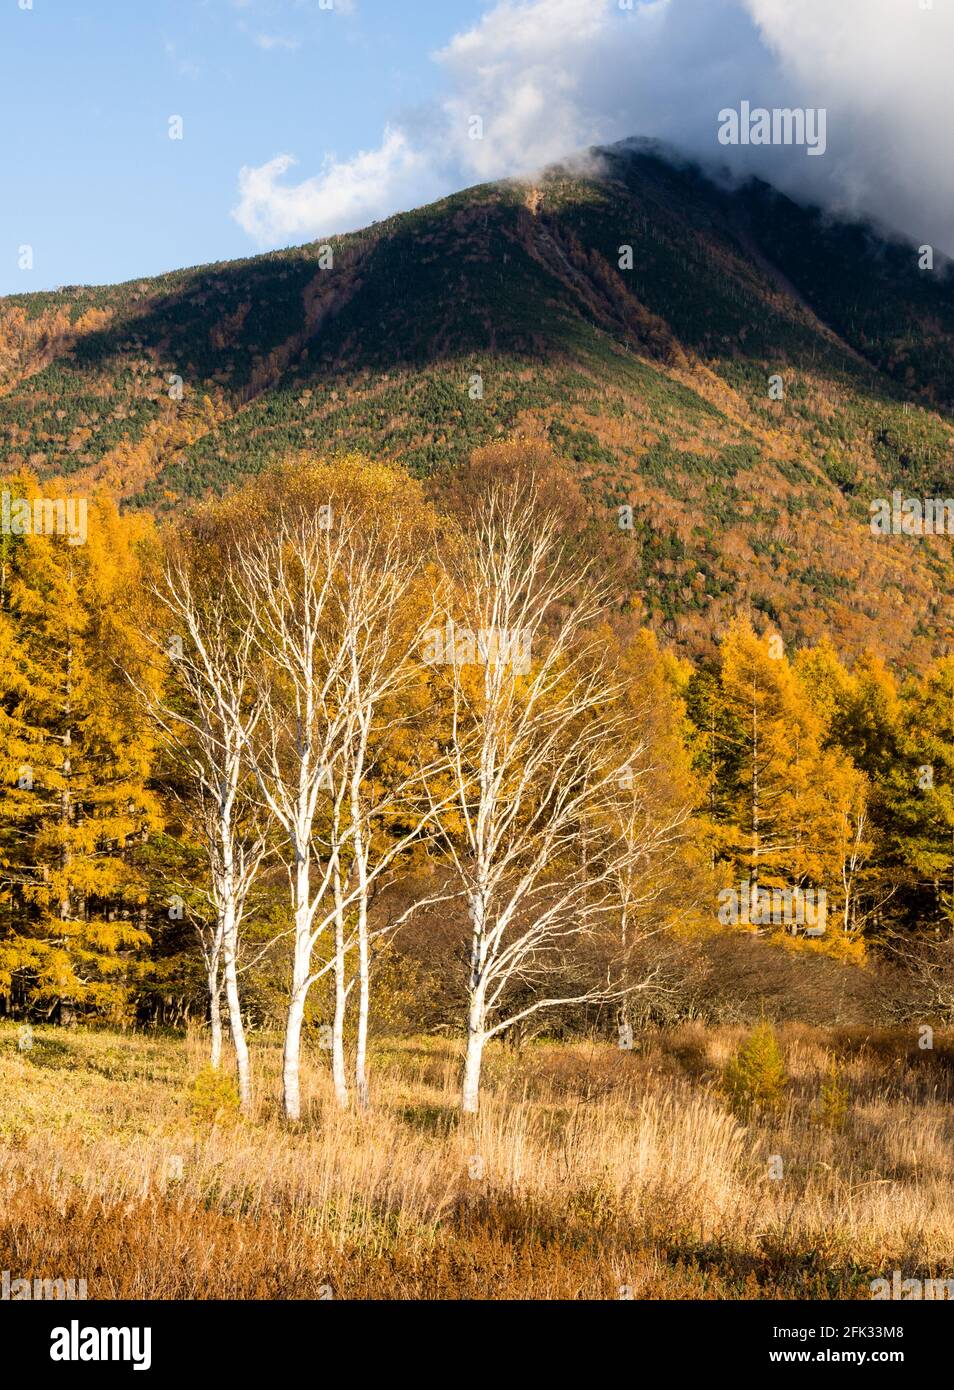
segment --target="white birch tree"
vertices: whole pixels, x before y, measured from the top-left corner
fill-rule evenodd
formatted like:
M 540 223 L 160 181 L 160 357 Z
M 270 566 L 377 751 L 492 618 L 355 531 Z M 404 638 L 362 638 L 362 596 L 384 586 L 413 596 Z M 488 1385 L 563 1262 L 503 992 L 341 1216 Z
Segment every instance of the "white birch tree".
M 283 1052 L 283 1096 L 285 1115 L 291 1122 L 301 1119 L 300 1057 L 308 991 L 330 970 L 335 971 L 335 1006 L 332 1033 L 332 1071 L 339 1104 L 349 1104 L 344 1058 L 344 1012 L 349 992 L 346 958 L 357 943 L 359 954 L 359 1025 L 356 1079 L 360 1102 L 367 1100 L 366 1055 L 370 943 L 368 907 L 373 890 L 420 835 L 431 813 L 430 801 L 419 796 L 418 813 L 404 798 L 410 779 L 377 796 L 368 795 L 368 758 L 385 698 L 395 701 L 408 682 L 422 621 L 399 623 L 400 611 L 420 571 L 397 541 L 382 539 L 370 508 L 332 497 L 320 507 L 279 518 L 271 535 L 238 546 L 231 584 L 254 629 L 262 694 L 262 718 L 252 755 L 265 806 L 283 833 L 294 923 L 293 966 Z M 401 804 L 402 828 L 374 838 L 372 826 Z M 315 960 L 318 944 L 329 931 L 334 939 L 329 959 Z
M 368 1106 L 367 1045 L 370 1004 L 371 937 L 394 931 L 425 902 L 416 903 L 375 933 L 368 924 L 372 887 L 409 847 L 428 830 L 433 813 L 426 796 L 427 778 L 435 779 L 441 760 L 439 754 L 404 761 L 393 757 L 395 741 L 407 736 L 416 723 L 419 738 L 421 721 L 408 699 L 413 687 L 421 685 L 421 650 L 438 612 L 433 593 L 425 596 L 425 559 L 409 547 L 407 536 L 371 521 L 360 544 L 347 553 L 341 593 L 341 623 L 347 662 L 342 700 L 349 712 L 345 758 L 351 835 L 349 873 L 354 908 L 357 955 L 358 1010 L 354 1076 L 358 1105 Z M 395 840 L 391 825 L 398 816 L 405 829 Z M 347 992 L 339 986 L 337 996 L 343 1002 Z
M 209 981 L 213 1042 L 213 1066 L 219 1065 L 216 1059 L 220 988 L 224 986 L 242 1109 L 247 1112 L 251 1103 L 250 1064 L 239 991 L 240 935 L 250 892 L 265 853 L 267 838 L 248 795 L 249 747 L 260 713 L 253 677 L 253 634 L 249 623 L 241 624 L 222 591 L 194 581 L 185 557 L 171 559 L 151 594 L 172 625 L 166 646 L 178 699 L 147 696 L 148 706 L 194 791 L 208 869 L 212 926 L 203 947 Z
M 346 786 L 340 773 L 349 713 L 334 700 L 341 687 L 345 653 L 333 623 L 334 590 L 347 540 L 348 522 L 328 525 L 330 513 L 317 510 L 276 518 L 269 534 L 239 543 L 233 561 L 230 585 L 249 623 L 258 662 L 262 720 L 250 753 L 265 805 L 283 834 L 283 855 L 289 878 L 293 924 L 292 974 L 283 1043 L 283 1106 L 288 1121 L 301 1119 L 300 1056 L 307 992 L 329 966 L 313 967 L 313 957 L 320 935 L 336 920 L 335 908 L 322 912 L 333 894 L 339 914 L 344 911 L 344 895 L 333 893 L 340 870 L 340 826 Z M 324 854 L 315 845 L 321 830 L 327 838 Z
M 586 566 L 565 565 L 552 515 L 539 515 L 532 489 L 517 485 L 490 493 L 475 518 L 475 528 L 450 559 L 444 628 L 435 632 L 429 657 L 444 669 L 450 704 L 450 754 L 455 795 L 451 815 L 441 814 L 445 842 L 471 913 L 470 963 L 467 987 L 467 1039 L 462 1091 L 463 1112 L 476 1112 L 485 1043 L 530 1015 L 559 1006 L 619 996 L 619 984 L 607 979 L 567 995 L 553 987 L 575 942 L 616 908 L 620 862 L 634 851 L 623 839 L 607 845 L 605 808 L 628 761 L 631 724 L 619 700 L 620 687 L 603 663 L 597 624 L 604 610 L 604 596 L 587 583 Z

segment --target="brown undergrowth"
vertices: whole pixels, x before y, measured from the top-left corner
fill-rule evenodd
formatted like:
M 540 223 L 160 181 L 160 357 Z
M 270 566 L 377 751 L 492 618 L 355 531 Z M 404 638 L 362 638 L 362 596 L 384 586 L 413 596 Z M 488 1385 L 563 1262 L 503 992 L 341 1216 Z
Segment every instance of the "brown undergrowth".
M 420 1037 L 377 1046 L 372 1110 L 342 1114 L 335 1106 L 323 1053 L 310 1054 L 306 1074 L 307 1120 L 293 1131 L 278 1120 L 278 1049 L 270 1042 L 256 1046 L 256 1110 L 250 1119 L 195 1103 L 204 1058 L 202 1038 L 36 1029 L 31 1050 L 20 1052 L 16 1027 L 0 1026 L 0 1266 L 16 1278 L 86 1278 L 90 1298 L 869 1298 L 871 1279 L 898 1267 L 908 1276 L 948 1277 L 954 1257 L 954 1118 L 950 1104 L 954 1040 L 939 1032 L 932 1051 L 920 1051 L 916 1034 L 783 1027 L 779 1033 L 788 1078 L 780 1107 L 741 1119 L 731 1107 L 722 1081 L 744 1031 L 688 1027 L 644 1037 L 630 1053 L 602 1041 L 491 1049 L 481 1114 L 462 1122 L 455 1107 L 460 1053 L 451 1042 Z M 847 1100 L 836 1126 L 822 1096 L 834 1057 Z

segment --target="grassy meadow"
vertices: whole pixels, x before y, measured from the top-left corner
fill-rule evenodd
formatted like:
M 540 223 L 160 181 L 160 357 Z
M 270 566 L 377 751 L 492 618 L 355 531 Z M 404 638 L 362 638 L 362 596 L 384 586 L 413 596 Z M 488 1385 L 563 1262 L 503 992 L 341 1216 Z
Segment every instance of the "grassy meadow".
M 786 1075 L 778 1106 L 740 1116 L 725 1088 L 726 1070 L 747 1030 L 691 1025 L 638 1036 L 631 1052 L 604 1041 L 491 1046 L 479 1116 L 459 1116 L 460 1047 L 455 1041 L 425 1037 L 377 1043 L 372 1059 L 372 1107 L 363 1114 L 336 1108 L 326 1053 L 306 1047 L 304 1121 L 293 1129 L 281 1122 L 279 1045 L 257 1038 L 253 1053 L 255 1106 L 248 1121 L 238 1117 L 227 1076 L 207 1071 L 205 1036 L 35 1027 L 29 1047 L 16 1024 L 0 1024 L 0 1267 L 20 1278 L 86 1278 L 89 1298 L 172 1299 L 683 1299 L 870 1298 L 870 1280 L 898 1267 L 908 1276 L 944 1277 L 954 1258 L 954 1032 L 936 1032 L 933 1050 L 920 1050 L 916 1030 L 821 1029 L 790 1023 L 777 1029 Z

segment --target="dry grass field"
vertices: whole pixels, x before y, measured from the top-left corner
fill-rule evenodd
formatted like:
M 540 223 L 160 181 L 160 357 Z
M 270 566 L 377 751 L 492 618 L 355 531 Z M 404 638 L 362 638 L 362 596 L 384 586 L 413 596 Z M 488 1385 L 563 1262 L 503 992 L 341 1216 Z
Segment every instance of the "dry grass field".
M 916 1033 L 782 1027 L 778 1033 L 789 1079 L 780 1108 L 742 1122 L 729 1106 L 721 1080 L 744 1030 L 688 1026 L 644 1036 L 629 1053 L 603 1041 L 491 1048 L 481 1114 L 462 1122 L 456 1108 L 461 1056 L 455 1043 L 423 1037 L 379 1046 L 373 1058 L 373 1107 L 364 1115 L 336 1110 L 324 1054 L 310 1049 L 306 1078 L 307 1120 L 294 1132 L 278 1120 L 278 1048 L 260 1040 L 255 1049 L 256 1113 L 243 1122 L 203 1072 L 204 1038 L 38 1028 L 24 1051 L 15 1025 L 0 1025 L 0 1266 L 15 1277 L 86 1278 L 90 1298 L 667 1299 L 870 1298 L 869 1280 L 895 1268 L 924 1277 L 946 1277 L 954 1260 L 954 1035 L 937 1032 L 933 1050 L 920 1051 Z M 823 1091 L 832 1056 L 838 1059 L 844 1104 L 824 1102 Z

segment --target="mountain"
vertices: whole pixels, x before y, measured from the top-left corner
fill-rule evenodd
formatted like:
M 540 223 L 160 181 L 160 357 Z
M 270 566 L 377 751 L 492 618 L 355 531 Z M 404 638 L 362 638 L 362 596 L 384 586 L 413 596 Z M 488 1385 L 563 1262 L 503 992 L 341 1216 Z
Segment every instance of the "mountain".
M 729 189 L 641 144 L 594 152 L 586 173 L 555 167 L 535 183 L 487 184 L 323 243 L 108 287 L 76 287 L 0 299 L 0 473 L 27 467 L 44 479 L 65 479 L 72 493 L 104 482 L 129 504 L 166 512 L 180 500 L 226 489 L 288 450 L 360 449 L 400 459 L 416 475 L 453 465 L 479 446 L 512 436 L 544 441 L 571 462 L 595 515 L 623 555 L 621 596 L 687 651 L 706 652 L 731 613 L 743 605 L 794 643 L 828 633 L 849 654 L 869 645 L 912 666 L 954 649 L 952 536 L 871 535 L 872 498 L 954 496 L 954 277 L 946 265 L 920 270 L 918 249 L 795 203 L 761 182 Z M 620 507 L 632 507 L 632 529 L 619 529 Z M 782 399 L 770 395 L 770 377 L 781 377 Z

